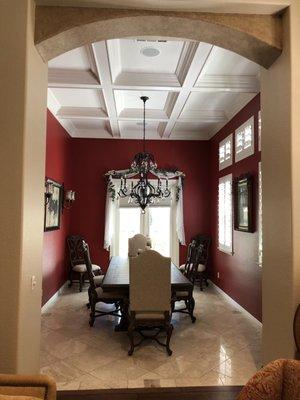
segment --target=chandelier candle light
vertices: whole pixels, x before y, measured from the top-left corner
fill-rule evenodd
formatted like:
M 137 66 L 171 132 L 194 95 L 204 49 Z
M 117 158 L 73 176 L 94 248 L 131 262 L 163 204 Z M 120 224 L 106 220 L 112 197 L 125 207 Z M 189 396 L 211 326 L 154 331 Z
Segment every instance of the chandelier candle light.
M 162 185 L 162 179 L 158 177 L 156 185 L 151 184 L 148 177 L 151 172 L 155 175 L 158 170 L 157 165 L 155 161 L 154 156 L 146 151 L 146 143 L 145 132 L 146 128 L 145 117 L 145 112 L 146 102 L 149 98 L 143 95 L 141 99 L 143 102 L 143 151 L 135 155 L 134 159 L 128 172 L 129 176 L 139 175 L 136 185 L 132 180 L 130 190 L 127 186 L 127 175 L 121 176 L 120 188 L 118 192 L 119 197 L 123 198 L 125 197 L 129 197 L 129 202 L 139 205 L 143 213 L 148 205 L 170 196 L 170 192 L 168 184 L 168 178 L 164 179 L 166 184 Z

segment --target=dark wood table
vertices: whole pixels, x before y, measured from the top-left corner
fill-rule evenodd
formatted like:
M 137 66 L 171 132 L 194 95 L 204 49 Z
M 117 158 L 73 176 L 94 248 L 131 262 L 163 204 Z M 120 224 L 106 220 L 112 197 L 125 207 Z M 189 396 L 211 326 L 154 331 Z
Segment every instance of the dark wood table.
M 109 266 L 102 284 L 103 291 L 122 291 L 127 299 L 129 299 L 129 261 L 127 257 L 113 256 L 110 261 Z M 175 264 L 171 263 L 171 285 L 172 291 L 188 291 L 193 290 L 193 285 L 180 271 Z M 124 314 L 126 314 L 127 308 L 122 314 L 120 322 L 118 326 L 116 326 L 115 330 L 120 331 L 127 330 L 128 323 L 127 318 Z

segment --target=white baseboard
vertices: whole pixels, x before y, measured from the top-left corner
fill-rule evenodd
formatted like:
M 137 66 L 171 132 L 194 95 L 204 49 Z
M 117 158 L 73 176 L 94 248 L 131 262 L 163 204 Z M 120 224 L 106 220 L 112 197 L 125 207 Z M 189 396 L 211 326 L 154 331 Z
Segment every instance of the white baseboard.
M 52 306 L 57 300 L 60 295 L 61 295 L 65 288 L 68 284 L 68 281 L 66 281 L 52 297 L 43 305 L 41 309 L 42 313 L 47 312 L 48 308 Z
M 210 280 L 209 281 L 211 284 L 216 290 L 219 293 L 223 296 L 238 309 L 246 314 L 251 319 L 256 323 L 262 326 L 262 323 L 257 319 L 250 313 L 245 309 L 238 303 L 233 299 L 226 293 L 214 283 Z

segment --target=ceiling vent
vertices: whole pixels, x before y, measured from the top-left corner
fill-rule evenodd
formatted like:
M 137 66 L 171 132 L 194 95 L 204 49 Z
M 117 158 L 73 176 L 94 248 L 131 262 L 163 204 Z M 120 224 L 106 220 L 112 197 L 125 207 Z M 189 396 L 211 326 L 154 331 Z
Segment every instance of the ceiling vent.
M 155 57 L 159 55 L 160 54 L 160 50 L 156 49 L 158 48 L 152 47 L 145 47 L 141 49 L 140 53 L 145 56 L 148 57 Z

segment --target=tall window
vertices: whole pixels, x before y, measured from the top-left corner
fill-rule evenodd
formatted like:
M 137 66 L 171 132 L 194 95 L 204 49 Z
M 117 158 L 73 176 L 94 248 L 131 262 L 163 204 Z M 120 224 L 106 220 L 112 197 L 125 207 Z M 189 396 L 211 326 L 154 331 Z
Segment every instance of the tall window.
M 160 206 L 148 207 L 143 215 L 139 207 L 132 207 L 126 206 L 124 207 L 119 207 L 119 221 L 117 254 L 124 257 L 128 256 L 128 239 L 138 233 L 140 233 L 151 238 L 152 248 L 165 256 L 171 256 L 172 239 L 171 224 L 171 206 Z
M 261 111 L 259 111 L 258 114 L 258 150 L 261 151 L 261 132 L 262 128 L 261 121 Z
M 229 135 L 223 140 L 219 143 L 219 170 L 221 170 L 231 165 L 232 165 L 232 135 Z
M 235 132 L 235 161 L 239 161 L 253 154 L 254 154 L 254 117 L 252 117 L 238 128 Z
M 232 253 L 232 173 L 219 179 L 218 198 L 218 235 L 219 249 L 225 252 Z

